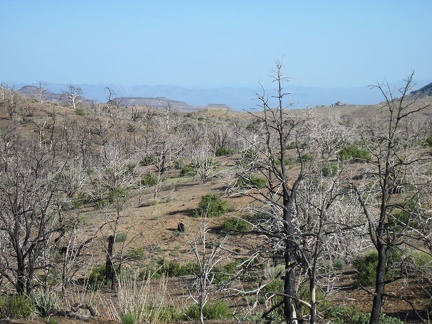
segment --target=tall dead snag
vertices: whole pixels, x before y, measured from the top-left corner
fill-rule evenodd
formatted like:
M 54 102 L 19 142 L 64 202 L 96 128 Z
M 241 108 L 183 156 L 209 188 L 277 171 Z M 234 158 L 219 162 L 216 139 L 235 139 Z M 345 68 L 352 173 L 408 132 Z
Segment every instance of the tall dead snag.
M 271 244 L 271 251 L 266 251 L 276 256 L 282 256 L 284 265 L 284 272 L 282 276 L 284 284 L 283 292 L 276 292 L 283 297 L 284 317 L 288 323 L 297 323 L 298 311 L 298 299 L 296 285 L 299 264 L 297 256 L 298 248 L 296 230 L 295 201 L 299 186 L 304 174 L 304 163 L 301 152 L 300 137 L 302 121 L 290 117 L 288 113 L 289 106 L 284 106 L 284 99 L 289 94 L 284 92 L 283 85 L 287 80 L 282 74 L 282 63 L 277 61 L 275 75 L 273 80 L 276 85 L 276 108 L 271 108 L 267 96 L 264 90 L 262 95 L 258 96 L 262 112 L 252 114 L 255 120 L 253 124 L 256 134 L 244 154 L 240 165 L 242 169 L 238 172 L 239 180 L 248 191 L 243 193 L 248 194 L 263 206 L 263 210 L 270 225 L 258 225 L 257 232 L 264 235 Z M 291 174 L 288 173 L 288 150 L 289 146 L 294 147 L 295 155 L 300 161 L 300 168 Z M 265 178 L 266 182 L 265 188 L 257 188 L 254 178 L 258 175 Z
M 361 205 L 369 227 L 369 236 L 378 254 L 378 263 L 376 269 L 376 279 L 370 323 L 378 323 L 382 308 L 386 284 L 392 281 L 389 275 L 389 266 L 392 257 L 404 243 L 408 242 L 408 233 L 415 233 L 415 226 L 422 226 L 424 215 L 418 207 L 422 188 L 421 171 L 422 149 L 418 142 L 412 140 L 411 134 L 406 132 L 406 127 L 415 115 L 429 106 L 427 105 L 420 106 L 408 96 L 412 86 L 413 72 L 406 80 L 404 87 L 396 91 L 400 97 L 395 98 L 393 92 L 388 84 L 379 84 L 375 86 L 385 98 L 382 108 L 374 123 L 368 120 L 366 125 L 360 125 L 359 130 L 362 140 L 362 144 L 366 146 L 373 157 L 371 162 L 376 182 L 362 183 L 364 185 L 352 184 Z M 402 196 L 403 189 L 407 190 Z M 417 235 L 413 234 L 411 240 Z
M 56 203 L 58 188 L 57 175 L 62 172 L 63 167 L 49 148 L 50 144 L 39 145 L 38 141 L 28 140 L 10 128 L 1 131 L 0 140 L 0 241 L 0 275 L 13 285 L 18 294 L 30 294 L 36 283 L 36 274 L 42 271 L 47 271 L 52 267 L 50 250 L 53 246 L 53 236 L 63 230 L 59 211 Z

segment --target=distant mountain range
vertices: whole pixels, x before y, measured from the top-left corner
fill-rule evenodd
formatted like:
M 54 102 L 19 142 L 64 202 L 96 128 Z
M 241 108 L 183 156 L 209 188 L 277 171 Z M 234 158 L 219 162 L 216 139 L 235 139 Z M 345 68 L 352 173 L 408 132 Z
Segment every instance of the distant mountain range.
M 126 105 L 137 105 L 162 106 L 168 103 L 177 107 L 182 111 L 189 111 L 201 109 L 211 106 L 218 106 L 229 107 L 234 110 L 250 110 L 258 107 L 257 94 L 262 94 L 262 89 L 258 87 L 254 88 L 250 87 L 236 88 L 232 87 L 210 88 L 192 88 L 164 85 L 151 86 L 145 85 L 131 86 L 111 84 L 107 85 L 97 84 L 74 84 L 83 90 L 83 97 L 100 102 L 106 102 L 108 97 L 107 87 L 116 94 L 112 97 L 119 100 Z M 365 105 L 378 103 L 383 100 L 381 93 L 368 87 L 346 88 L 323 88 L 296 86 L 288 84 L 285 88 L 291 92 L 289 100 L 293 108 L 301 108 L 325 105 L 329 106 L 337 102 L 343 102 L 349 104 L 358 104 Z M 60 94 L 67 89 L 68 85 L 64 84 L 47 84 L 46 87 L 48 91 L 45 95 L 47 100 L 60 100 Z M 35 86 L 21 85 L 16 85 L 21 88 L 20 92 L 27 94 L 35 90 Z M 427 89 L 432 88 L 430 81 L 416 81 L 417 88 L 422 87 Z M 272 101 L 273 88 L 268 87 L 266 91 Z

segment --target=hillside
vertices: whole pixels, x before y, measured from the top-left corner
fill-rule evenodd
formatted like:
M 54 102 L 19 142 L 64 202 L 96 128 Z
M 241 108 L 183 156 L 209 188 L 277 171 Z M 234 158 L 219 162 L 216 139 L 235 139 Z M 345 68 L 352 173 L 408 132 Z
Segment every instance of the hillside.
M 291 191 L 299 174 L 303 172 L 295 200 L 297 259 L 299 297 L 311 302 L 306 292 L 312 260 L 318 264 L 316 276 L 319 319 L 325 321 L 343 319 L 347 323 L 371 309 L 373 284 L 357 281 L 355 261 L 371 252 L 372 244 L 368 234 L 367 219 L 352 186 L 367 194 L 366 207 L 376 216 L 375 198 L 380 194 L 374 157 L 366 153 L 360 140 L 370 145 L 382 141 L 381 133 L 388 117 L 381 105 L 348 105 L 284 111 L 285 122 L 274 125 L 294 126 L 292 134 L 287 127 L 284 163 L 287 178 L 280 182 L 282 162 L 277 137 L 268 136 L 263 112 L 248 113 L 234 111 L 225 106 L 213 104 L 200 111 L 187 110 L 188 104 L 164 98 L 126 98 L 117 105 L 97 104 L 74 110 L 69 105 L 9 93 L 14 99 L 14 106 L 8 100 L 0 101 L 0 246 L 3 252 L 0 257 L 1 289 L 5 296 L 12 296 L 16 288 L 12 283 L 16 255 L 9 240 L 14 217 L 17 222 L 25 218 L 30 242 L 21 247 L 38 246 L 36 275 L 29 285 L 34 295 L 43 296 L 45 286 L 53 298 L 47 312 L 60 323 L 75 323 L 86 320 L 102 323 L 118 322 L 130 312 L 134 299 L 140 306 L 161 305 L 160 322 L 193 322 L 193 297 L 198 298 L 197 254 L 200 261 L 212 262 L 207 279 L 209 304 L 227 317 L 212 323 L 238 323 L 233 314 L 245 323 L 282 322 L 280 307 L 264 319 L 260 317 L 279 303 L 283 280 L 284 222 L 279 216 L 281 205 L 270 198 L 279 195 L 285 182 Z M 430 238 L 432 202 L 430 177 L 432 108 L 430 106 L 411 117 L 395 143 L 399 159 L 414 159 L 412 163 L 394 171 L 399 177 L 389 196 L 392 213 L 385 228 L 396 236 L 405 229 L 409 240 L 403 237 L 397 243 L 403 253 L 391 260 L 391 278 L 395 280 L 386 286 L 387 297 L 382 311 L 391 316 L 414 323 L 427 316 L 430 300 L 432 265 Z M 114 264 L 120 279 L 115 291 L 105 279 L 108 259 Z M 326 235 L 321 237 L 322 245 L 313 245 L 320 230 Z M 113 254 L 108 257 L 110 236 L 114 238 Z M 160 298 L 145 302 L 138 296 L 149 296 Z M 307 321 L 308 308 L 298 307 Z M 209 213 L 213 203 L 220 215 Z M 314 259 L 313 247 L 319 248 L 318 257 Z M 34 88 L 26 88 L 19 92 L 33 93 Z M 421 108 L 422 101 L 409 108 Z M 148 275 L 154 276 L 148 282 L 144 280 Z M 166 109 L 172 104 L 177 108 L 172 110 Z M 0 315 L 5 313 L 0 302 Z

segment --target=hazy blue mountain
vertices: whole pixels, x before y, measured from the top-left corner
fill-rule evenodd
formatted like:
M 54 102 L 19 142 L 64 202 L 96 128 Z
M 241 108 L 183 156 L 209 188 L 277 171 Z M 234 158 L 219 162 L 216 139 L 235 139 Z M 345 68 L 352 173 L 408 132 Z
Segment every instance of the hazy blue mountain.
M 259 103 L 257 99 L 257 94 L 262 94 L 262 88 L 245 87 L 193 88 L 164 85 L 151 86 L 147 85 L 136 85 L 132 86 L 113 84 L 74 84 L 82 88 L 84 97 L 101 102 L 106 102 L 108 97 L 107 86 L 116 93 L 114 97 L 149 97 L 154 98 L 159 97 L 168 98 L 172 100 L 184 102 L 192 106 L 203 107 L 209 104 L 224 104 L 235 110 L 249 110 L 258 107 Z M 343 102 L 349 104 L 375 104 L 383 100 L 381 93 L 376 89 L 371 89 L 367 86 L 355 88 L 319 88 L 299 86 L 293 84 L 289 84 L 285 87 L 291 94 L 289 100 L 293 108 L 299 108 L 312 107 L 322 105 L 330 105 L 337 102 Z M 47 84 L 48 90 L 54 93 L 60 93 L 67 89 L 68 84 Z M 430 81 L 417 81 L 415 89 L 418 89 L 430 82 Z M 269 95 L 273 94 L 273 89 L 270 87 L 265 89 Z M 398 82 L 391 86 L 398 87 Z

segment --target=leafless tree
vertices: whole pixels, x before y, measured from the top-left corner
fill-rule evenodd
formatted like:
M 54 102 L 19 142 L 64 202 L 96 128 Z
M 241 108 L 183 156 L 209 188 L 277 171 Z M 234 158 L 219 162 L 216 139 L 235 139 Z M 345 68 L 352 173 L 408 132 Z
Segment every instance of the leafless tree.
M 200 323 L 204 324 L 204 308 L 211 296 L 217 289 L 216 285 L 214 283 L 215 267 L 225 259 L 227 252 L 223 249 L 229 237 L 226 236 L 219 242 L 211 244 L 211 248 L 209 248 L 209 241 L 207 235 L 209 229 L 208 226 L 208 220 L 205 210 L 200 217 L 200 224 L 198 236 L 196 237 L 189 238 L 191 248 L 198 266 L 198 272 L 194 286 L 189 291 L 189 295 L 198 307 L 200 318 Z
M 353 183 L 353 186 L 368 222 L 370 238 L 378 254 L 378 264 L 376 268 L 376 280 L 370 322 L 372 324 L 378 323 L 382 308 L 386 285 L 388 281 L 387 276 L 391 253 L 404 243 L 406 236 L 415 224 L 421 224 L 423 215 L 421 211 L 417 206 L 420 197 L 421 175 L 413 173 L 407 176 L 409 172 L 414 172 L 422 158 L 422 151 L 415 142 L 409 141 L 403 130 L 406 123 L 418 113 L 428 107 L 427 105 L 415 106 L 415 100 L 410 99 L 408 95 L 413 85 L 413 72 L 408 77 L 403 87 L 397 90 L 398 99 L 394 95 L 388 83 L 373 86 L 379 90 L 385 99 L 379 114 L 374 122 L 368 121 L 367 125 L 361 124 L 359 130 L 362 136 L 363 143 L 369 150 L 373 157 L 373 172 L 376 176 L 376 186 L 366 185 L 361 187 Z M 409 186 L 411 191 L 404 202 L 400 202 L 395 196 L 395 187 L 400 185 Z
M 298 248 L 297 223 L 295 205 L 296 197 L 299 191 L 299 187 L 304 175 L 305 162 L 302 157 L 302 145 L 301 141 L 303 118 L 293 118 L 289 113 L 289 104 L 285 106 L 286 97 L 290 94 L 284 91 L 284 85 L 287 80 L 282 73 L 283 64 L 279 60 L 276 64 L 275 76 L 273 80 L 276 85 L 275 96 L 277 103 L 275 108 L 271 107 L 265 90 L 258 98 L 263 112 L 253 114 L 255 134 L 246 153 L 245 158 L 241 162 L 242 169 L 239 171 L 240 183 L 246 184 L 246 188 L 242 192 L 249 195 L 266 206 L 264 211 L 267 225 L 258 225 L 257 231 L 266 237 L 270 243 L 271 253 L 282 256 L 284 267 L 282 276 L 284 284 L 283 292 L 276 292 L 283 297 L 283 307 L 285 320 L 289 323 L 298 323 L 298 305 L 297 284 L 299 267 L 298 256 Z M 300 160 L 300 166 L 296 173 L 290 173 L 287 166 L 289 161 L 288 146 L 294 142 L 294 156 Z M 257 173 L 266 179 L 266 186 L 261 189 L 255 185 L 252 176 Z
M 40 147 L 37 141 L 27 140 L 16 132 L 10 129 L 2 133 L 0 144 L 2 160 L 0 164 L 1 168 L 0 187 L 0 236 L 8 238 L 10 243 L 3 247 L 5 253 L 0 256 L 0 274 L 13 285 L 18 293 L 31 293 L 35 283 L 37 270 L 48 270 L 51 266 L 49 250 L 52 246 L 53 235 L 63 228 L 56 202 L 56 194 L 58 190 L 57 174 L 62 172 L 63 165 L 56 160 L 54 155 L 44 146 Z
M 62 96 L 66 102 L 70 104 L 73 108 L 74 110 L 76 109 L 78 104 L 82 101 L 82 96 L 83 92 L 81 88 L 71 84 L 71 85 L 68 86 L 68 90 L 64 91 Z

